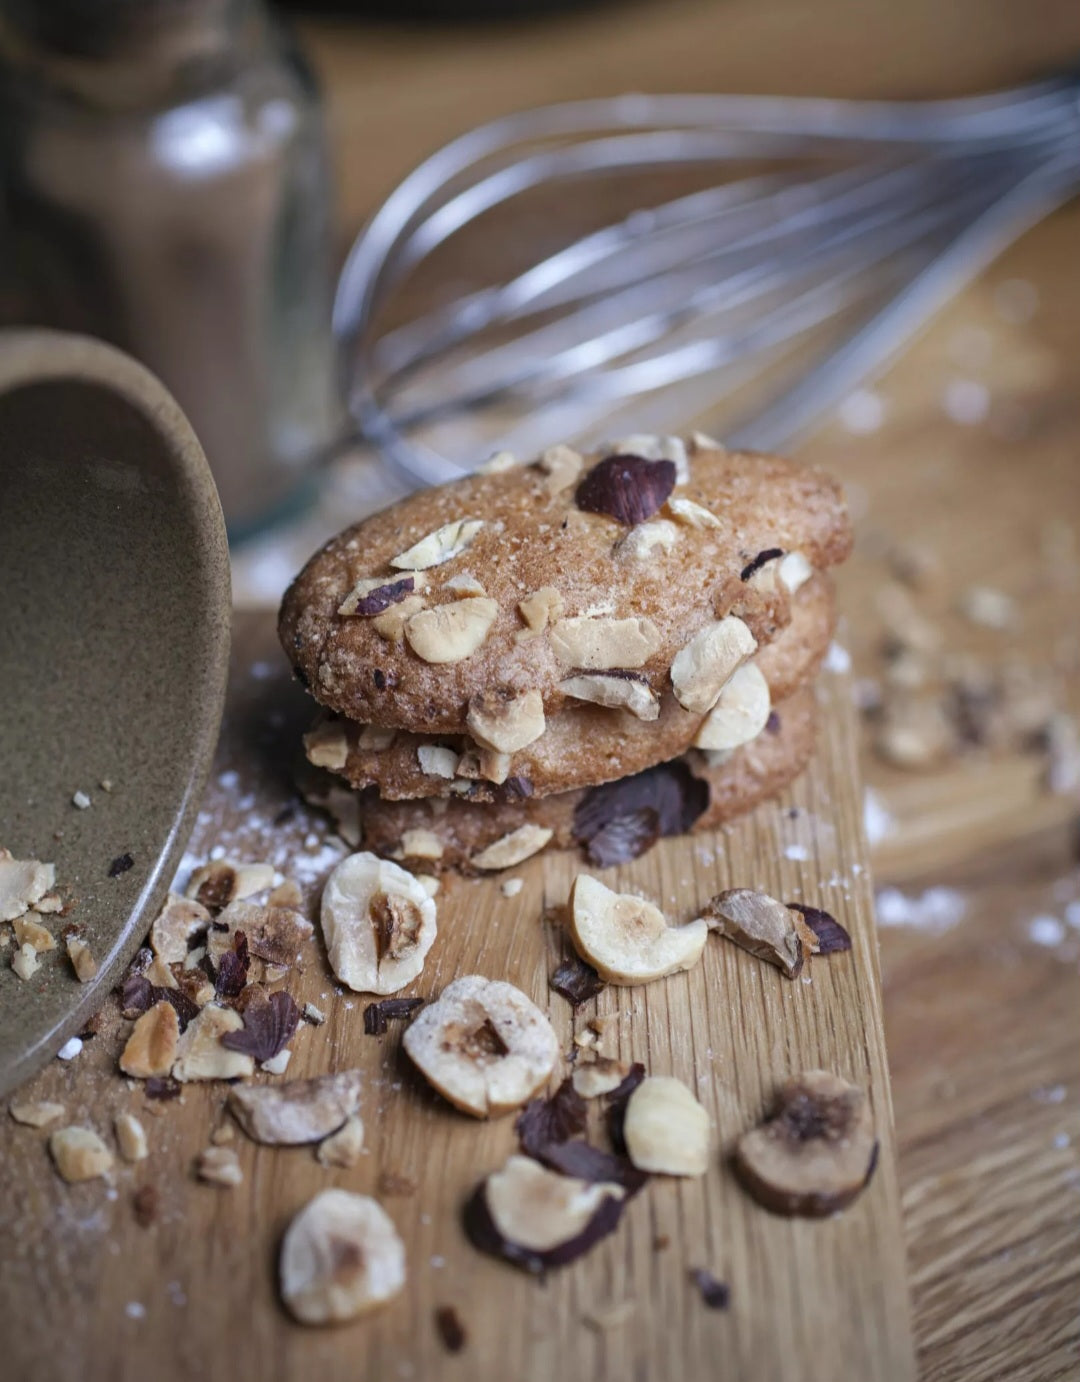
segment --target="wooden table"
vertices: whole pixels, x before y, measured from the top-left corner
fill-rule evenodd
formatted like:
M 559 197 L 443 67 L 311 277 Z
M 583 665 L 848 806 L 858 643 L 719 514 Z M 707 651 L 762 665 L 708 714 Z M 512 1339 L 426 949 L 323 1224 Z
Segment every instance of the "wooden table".
M 890 770 L 867 752 L 862 772 L 896 822 L 874 853 L 878 884 L 901 882 L 909 896 L 945 884 L 963 895 L 965 917 L 946 931 L 911 927 L 882 929 L 885 1006 L 916 1327 L 924 1376 L 935 1379 L 1051 1378 L 1075 1375 L 1080 1341 L 1080 1055 L 1076 975 L 1077 935 L 1051 948 L 1033 942 L 1029 922 L 1078 898 L 1076 800 L 1046 797 L 1030 760 L 960 767 L 922 777 Z M 305 36 L 327 88 L 339 176 L 341 225 L 351 230 L 409 166 L 453 134 L 510 109 L 560 99 L 635 90 L 767 91 L 858 96 L 943 96 L 1022 81 L 1073 61 L 1080 48 L 1080 7 L 1048 0 L 913 0 L 903 5 L 866 6 L 855 0 L 666 1 L 606 7 L 540 24 L 425 31 L 310 24 Z M 1023 619 L 1009 646 L 1029 660 L 1043 660 L 1078 623 L 1077 592 L 1038 581 L 1040 531 L 1055 516 L 1080 527 L 1080 209 L 1074 206 L 1026 237 L 946 313 L 880 384 L 884 425 L 870 436 L 828 428 L 804 452 L 842 475 L 860 512 L 860 549 L 840 580 L 856 674 L 874 671 L 874 591 L 882 583 L 881 537 L 922 539 L 938 551 L 948 572 L 930 604 L 946 613 L 969 581 L 994 584 L 1020 599 Z M 989 387 L 989 416 L 978 425 L 958 426 L 943 410 L 943 392 L 951 379 L 972 379 Z M 1002 317 L 1000 285 L 1013 279 L 1033 285 L 1039 306 L 1029 323 L 1010 323 Z M 1001 655 L 1001 636 L 982 634 L 945 615 L 956 646 Z

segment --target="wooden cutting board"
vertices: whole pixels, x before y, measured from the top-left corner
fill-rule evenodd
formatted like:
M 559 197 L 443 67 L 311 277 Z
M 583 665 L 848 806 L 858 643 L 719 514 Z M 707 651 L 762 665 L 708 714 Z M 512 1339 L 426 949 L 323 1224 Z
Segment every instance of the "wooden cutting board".
M 133 1168 L 119 1163 L 111 1181 L 64 1186 L 50 1168 L 44 1134 L 4 1120 L 0 1140 L 7 1190 L 0 1208 L 0 1296 L 7 1321 L 5 1359 L 15 1378 L 43 1378 L 357 1379 L 690 1379 L 897 1382 L 915 1376 L 878 967 L 847 683 L 826 674 L 822 684 L 823 733 L 814 765 L 785 797 L 721 833 L 662 842 L 643 859 L 603 876 L 617 888 L 641 890 L 681 922 L 723 886 L 749 886 L 829 908 L 852 931 L 853 952 L 813 962 L 809 975 L 795 982 L 726 943 L 711 939 L 697 969 L 638 989 L 608 988 L 575 1015 L 547 980 L 567 948 L 556 917 L 581 862 L 570 854 L 541 857 L 511 871 L 525 886 L 509 899 L 497 879 L 447 881 L 439 895 L 439 936 L 416 991 L 431 996 L 458 974 L 476 972 L 513 981 L 549 1010 L 565 1051 L 592 1012 L 615 1016 L 601 1049 L 689 1083 L 714 1117 L 717 1151 L 708 1175 L 692 1182 L 654 1178 L 632 1204 L 616 1233 L 580 1262 L 539 1282 L 476 1252 L 463 1237 L 459 1211 L 470 1190 L 514 1147 L 513 1118 L 481 1124 L 451 1110 L 406 1066 L 395 1029 L 379 1040 L 362 1033 L 364 998 L 335 989 L 317 943 L 292 992 L 326 1011 L 327 1024 L 298 1032 L 289 1078 L 358 1066 L 365 1072 L 366 1153 L 353 1170 L 324 1170 L 308 1149 L 271 1149 L 234 1138 L 246 1179 L 238 1189 L 197 1184 L 191 1165 L 221 1117 L 221 1087 L 187 1087 L 182 1102 L 153 1102 L 115 1071 L 124 1028 L 110 1004 L 102 1029 L 70 1064 L 57 1061 L 19 1095 L 64 1102 L 68 1118 L 109 1135 L 114 1113 L 131 1109 L 148 1129 L 151 1157 Z M 281 665 L 268 615 L 240 619 L 219 764 L 189 849 L 200 860 L 217 844 L 239 858 L 268 859 L 303 881 L 312 917 L 323 877 L 341 852 L 294 797 L 287 768 L 310 708 Z M 725 1161 L 736 1135 L 759 1119 L 778 1080 L 821 1065 L 869 1088 L 881 1143 L 879 1166 L 870 1187 L 847 1213 L 821 1223 L 766 1214 L 739 1189 Z M 277 1244 L 290 1217 L 318 1190 L 333 1185 L 379 1195 L 407 1244 L 409 1282 L 399 1298 L 369 1320 L 322 1332 L 291 1324 L 276 1303 Z M 732 1288 L 728 1311 L 707 1310 L 687 1274 L 705 1266 Z M 434 1327 L 434 1311 L 453 1305 L 468 1334 L 462 1353 L 449 1356 Z M 132 1195 L 147 1184 L 156 1189 L 159 1212 L 149 1228 L 136 1224 Z M 626 1303 L 621 1322 L 602 1329 L 586 1321 Z M 387 1175 L 414 1183 L 413 1193 L 386 1194 Z

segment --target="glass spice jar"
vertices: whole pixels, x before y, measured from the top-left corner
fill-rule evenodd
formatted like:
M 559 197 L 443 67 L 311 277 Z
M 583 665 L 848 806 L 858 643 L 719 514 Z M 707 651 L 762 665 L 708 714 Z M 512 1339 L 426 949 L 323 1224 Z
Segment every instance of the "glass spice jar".
M 214 471 L 231 536 L 242 536 L 300 503 L 314 462 L 341 428 L 331 330 L 332 265 L 328 164 L 318 93 L 306 68 L 260 0 L 0 0 L 0 324 L 52 326 L 102 337 L 129 351 L 163 379 L 191 420 Z

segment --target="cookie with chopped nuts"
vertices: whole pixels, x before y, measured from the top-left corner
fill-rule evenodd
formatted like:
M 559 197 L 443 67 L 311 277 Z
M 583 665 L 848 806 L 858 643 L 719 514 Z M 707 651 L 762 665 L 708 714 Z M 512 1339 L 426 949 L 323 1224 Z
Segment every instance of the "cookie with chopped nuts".
M 624 777 L 675 757 L 697 743 L 709 748 L 736 748 L 763 728 L 773 703 L 784 699 L 813 675 L 826 654 L 835 624 L 835 601 L 830 577 L 817 573 L 794 594 L 791 622 L 733 676 L 709 715 L 683 709 L 670 689 L 654 700 L 654 714 L 647 718 L 625 699 L 625 692 L 653 695 L 646 684 L 623 673 L 580 675 L 575 680 L 595 684 L 577 690 L 578 700 L 548 718 L 542 732 L 531 736 L 540 699 L 536 690 L 510 702 L 484 703 L 484 713 L 470 711 L 470 734 L 458 736 L 379 731 L 338 720 L 320 725 L 307 741 L 308 757 L 316 766 L 332 767 L 357 788 L 376 786 L 385 801 L 434 796 L 463 798 L 473 802 L 507 802 L 559 793 Z M 338 734 L 336 755 L 327 753 L 332 727 Z M 617 698 L 600 699 L 606 689 Z M 525 701 L 520 716 L 514 709 Z
M 359 810 L 365 848 L 426 872 L 448 870 L 481 871 L 476 859 L 532 825 L 534 850 L 579 847 L 597 867 L 639 856 L 659 837 L 712 828 L 742 815 L 779 792 L 804 770 L 814 747 L 816 704 L 813 689 L 806 686 L 776 706 L 768 726 L 753 741 L 728 754 L 710 755 L 696 749 L 678 759 L 616 782 L 540 798 L 494 804 L 437 798 L 384 803 L 372 789 L 359 795 Z M 424 840 L 424 857 L 409 857 L 405 848 L 413 837 Z
M 789 620 L 790 596 L 781 571 L 756 579 L 761 553 L 801 553 L 807 569 L 821 570 L 847 557 L 852 535 L 838 485 L 825 474 L 775 457 L 692 445 L 683 477 L 678 462 L 633 454 L 583 458 L 566 448 L 552 448 L 535 463 L 469 477 L 415 494 L 343 532 L 313 557 L 285 595 L 278 626 L 282 644 L 297 673 L 322 705 L 358 723 L 426 732 L 468 734 L 470 709 L 484 696 L 515 697 L 538 691 L 544 717 L 554 716 L 571 699 L 563 683 L 581 673 L 633 671 L 656 696 L 671 689 L 672 665 L 694 638 L 728 616 L 740 619 L 757 645 L 766 645 Z M 694 704 L 711 693 L 705 683 L 694 687 Z

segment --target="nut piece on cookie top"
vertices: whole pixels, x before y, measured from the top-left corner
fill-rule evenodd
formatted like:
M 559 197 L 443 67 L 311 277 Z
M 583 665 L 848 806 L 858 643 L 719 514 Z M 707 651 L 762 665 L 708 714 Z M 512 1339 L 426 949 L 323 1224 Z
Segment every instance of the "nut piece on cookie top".
M 633 437 L 638 453 L 582 457 L 580 470 L 569 448 L 547 451 L 540 460 L 418 492 L 341 533 L 311 559 L 284 597 L 278 629 L 286 655 L 317 701 L 354 721 L 426 732 L 466 733 L 470 706 L 491 693 L 510 698 L 536 692 L 548 717 L 571 700 L 579 675 L 632 670 L 656 695 L 671 689 L 671 664 L 696 635 L 730 614 L 742 620 L 759 646 L 767 645 L 790 618 L 791 592 L 785 582 L 743 578 L 762 553 L 800 553 L 800 563 L 819 571 L 846 558 L 852 536 L 839 485 L 825 474 L 778 458 L 689 443 L 686 466 L 650 457 L 649 438 Z M 663 533 L 663 542 L 636 542 L 647 526 Z M 544 618 L 536 614 L 542 591 Z

